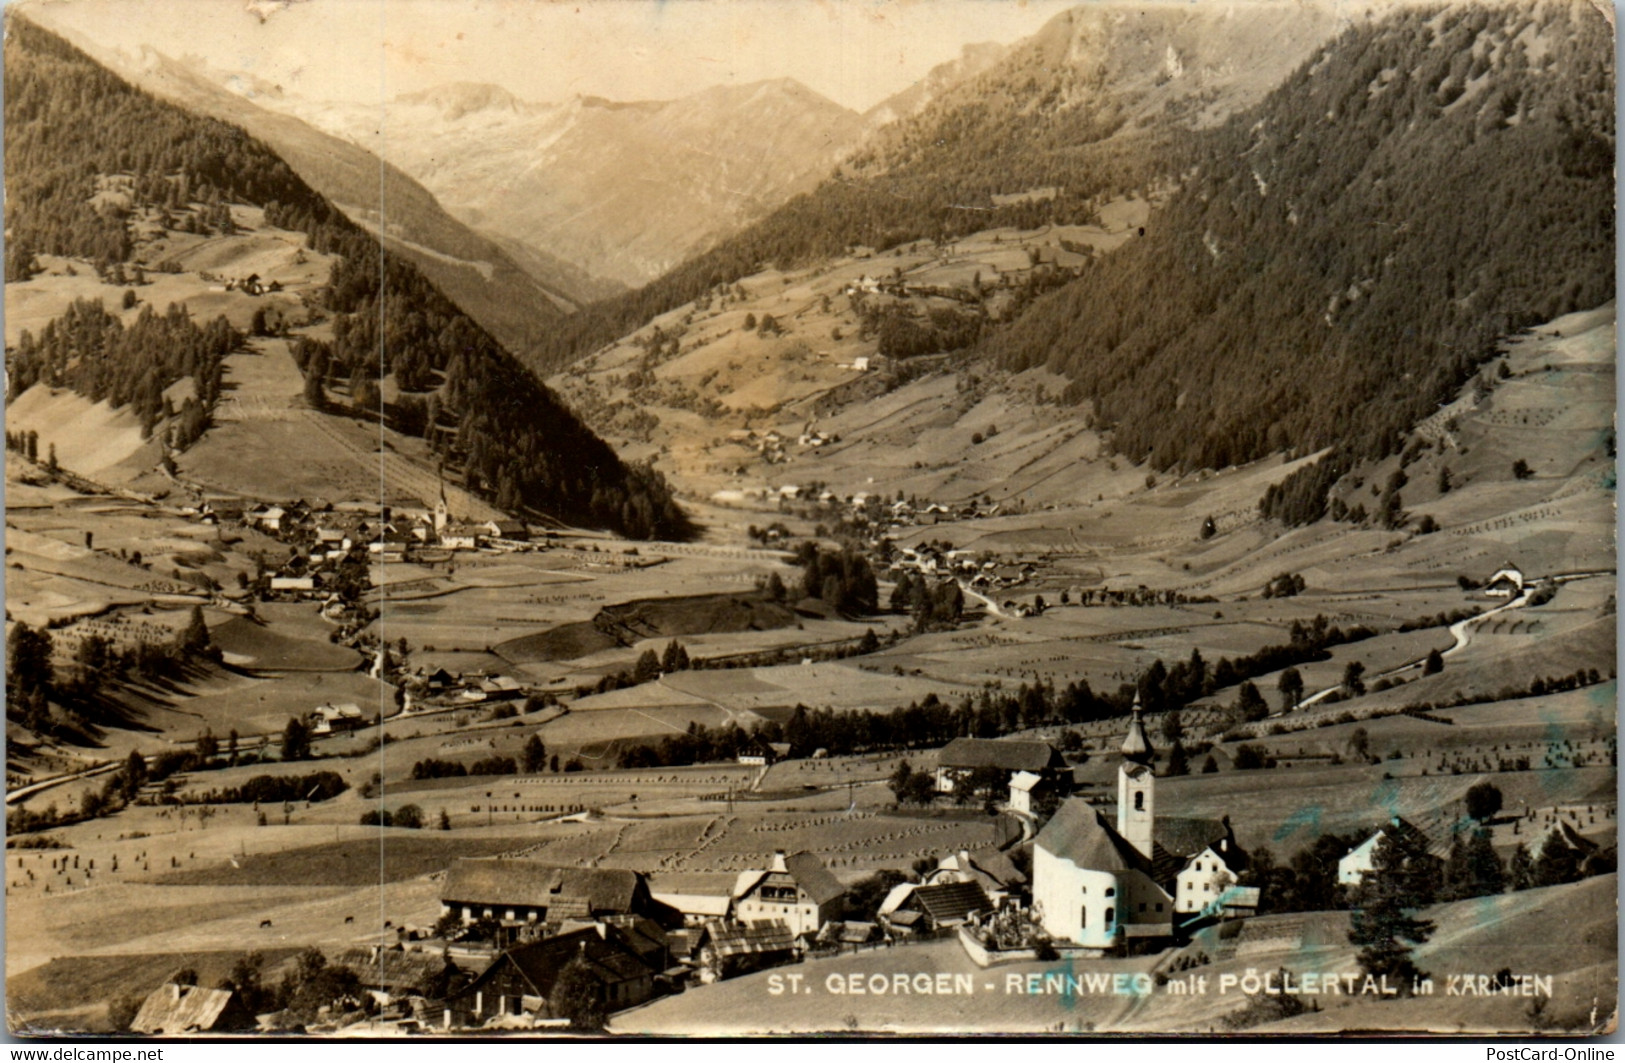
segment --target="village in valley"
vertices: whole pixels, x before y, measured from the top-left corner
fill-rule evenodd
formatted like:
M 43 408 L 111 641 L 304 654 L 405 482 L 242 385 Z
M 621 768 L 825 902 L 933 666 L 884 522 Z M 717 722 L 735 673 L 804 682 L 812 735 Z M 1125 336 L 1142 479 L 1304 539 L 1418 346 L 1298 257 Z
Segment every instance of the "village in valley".
M 181 174 L 99 173 L 96 215 L 128 237 L 125 260 L 38 246 L 6 283 L 7 1013 L 12 1033 L 369 1036 L 1235 1033 L 1310 1036 L 1349 1030 L 1595 1034 L 1618 1021 L 1614 302 L 1530 316 L 1496 334 L 1436 411 L 1326 480 L 1315 520 L 1286 520 L 1272 509 L 1329 451 L 1287 447 L 1213 468 L 1121 452 L 1106 416 L 1051 364 L 1021 368 L 973 356 L 971 342 L 1150 238 L 1176 183 L 1096 195 L 1076 218 L 847 246 L 807 262 L 757 262 L 566 363 L 519 371 L 560 400 L 545 430 L 498 452 L 495 386 L 471 376 L 474 324 L 434 305 L 379 328 L 379 347 L 421 326 L 444 361 L 338 364 L 374 303 L 344 286 L 338 239 L 296 211 Z M 89 346 L 156 336 L 185 370 L 84 385 Z M 545 448 L 572 410 L 624 476 Z M 24 21 L 7 66 L 70 47 Z M 999 209 L 1051 203 L 1060 188 L 1010 188 Z

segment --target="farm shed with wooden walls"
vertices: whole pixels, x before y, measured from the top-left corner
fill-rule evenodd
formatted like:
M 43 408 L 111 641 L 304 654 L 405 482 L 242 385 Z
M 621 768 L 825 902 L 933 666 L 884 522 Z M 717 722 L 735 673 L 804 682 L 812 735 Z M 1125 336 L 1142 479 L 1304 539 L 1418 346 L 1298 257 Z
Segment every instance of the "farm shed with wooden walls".
M 944 881 L 935 885 L 903 883 L 893 889 L 881 906 L 878 913 L 886 923 L 913 931 L 936 931 L 959 926 L 967 922 L 973 913 L 988 915 L 996 906 L 977 882 L 971 881 Z
M 656 970 L 643 960 L 616 927 L 606 925 L 581 929 L 506 950 L 481 975 L 447 1003 L 455 1026 L 478 1025 L 498 1015 L 529 1015 L 554 1019 L 548 999 L 558 979 L 567 966 L 579 959 L 598 986 L 599 997 L 608 1012 L 618 1011 L 647 1001 L 653 994 Z
M 732 910 L 733 898 L 727 894 L 661 892 L 652 894 L 655 900 L 676 910 L 681 914 L 685 926 L 699 926 L 709 921 L 728 918 Z
M 256 1029 L 256 1018 L 232 991 L 224 989 L 210 989 L 194 985 L 167 983 L 146 997 L 129 1028 L 134 1033 L 175 1036 L 190 1033 L 237 1032 Z
M 797 934 L 789 925 L 781 921 L 755 923 L 747 926 L 731 925 L 720 920 L 706 924 L 702 929 L 694 950 L 704 968 L 703 975 L 712 980 L 731 977 L 793 962 L 798 957 Z

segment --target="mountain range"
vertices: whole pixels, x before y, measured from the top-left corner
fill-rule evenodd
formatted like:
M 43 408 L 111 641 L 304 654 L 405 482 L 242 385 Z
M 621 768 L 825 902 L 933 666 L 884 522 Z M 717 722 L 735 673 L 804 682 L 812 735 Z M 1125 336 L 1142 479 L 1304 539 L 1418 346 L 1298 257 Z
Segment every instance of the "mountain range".
M 506 262 L 530 278 L 560 258 L 641 287 L 581 305 L 552 292 L 544 328 L 521 342 L 530 365 L 555 370 L 766 268 L 793 268 L 998 230 L 1097 225 L 1111 204 L 1150 203 L 1135 239 L 1115 250 L 1084 248 L 1066 269 L 1033 263 L 1020 297 L 991 314 L 979 279 L 957 299 L 981 311 L 889 310 L 890 352 L 904 358 L 946 344 L 963 363 L 1019 372 L 1042 367 L 1071 381 L 1064 396 L 1125 455 L 1158 469 L 1220 468 L 1277 453 L 1335 452 L 1274 497 L 1272 514 L 1292 521 L 1319 517 L 1330 486 L 1357 461 L 1379 458 L 1490 356 L 1498 339 L 1530 322 L 1601 304 L 1613 289 L 1612 66 L 1606 23 L 1584 2 L 1537 1 L 1384 11 L 1301 4 L 1085 6 L 1064 13 L 1015 46 L 973 46 L 910 90 L 859 116 L 789 79 L 715 88 L 673 101 L 530 103 L 493 84 L 449 84 L 397 98 L 386 110 L 315 103 L 205 68 L 148 62 L 217 111 L 232 91 L 288 113 L 247 116 L 315 174 L 314 157 L 370 144 L 420 188 L 423 218 L 501 234 L 424 268 L 468 274 L 467 262 Z M 328 177 L 331 198 L 345 204 L 342 181 Z M 475 300 L 444 284 L 478 318 Z
M 558 103 L 532 103 L 489 84 L 451 84 L 397 97 L 384 108 L 316 102 L 287 97 L 271 104 L 386 158 L 433 193 L 452 214 L 482 232 L 497 233 L 630 288 L 645 283 L 821 180 L 861 140 L 867 128 L 863 118 L 788 78 L 736 86 L 717 86 L 676 100 L 623 102 L 580 96 Z

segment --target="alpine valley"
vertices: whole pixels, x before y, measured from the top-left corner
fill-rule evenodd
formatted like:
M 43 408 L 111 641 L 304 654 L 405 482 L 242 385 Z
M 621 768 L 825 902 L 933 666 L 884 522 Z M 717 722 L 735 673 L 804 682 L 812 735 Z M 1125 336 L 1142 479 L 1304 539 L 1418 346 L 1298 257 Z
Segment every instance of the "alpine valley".
M 792 77 L 728 78 L 665 98 L 532 97 L 497 77 L 431 79 L 371 104 L 268 77 L 272 38 L 323 5 L 261 5 L 233 49 L 131 33 L 106 25 L 27 1 L 5 10 L 7 1017 L 13 1034 L 658 1035 L 1035 1033 L 1335 1035 L 1343 1030 L 1589 1036 L 1617 1023 L 1615 67 L 1612 9 L 1584 2 L 1082 4 L 1017 40 L 956 40 L 904 90 L 849 108 Z M 495 18 L 517 52 L 536 44 L 522 4 L 443 5 L 471 31 Z

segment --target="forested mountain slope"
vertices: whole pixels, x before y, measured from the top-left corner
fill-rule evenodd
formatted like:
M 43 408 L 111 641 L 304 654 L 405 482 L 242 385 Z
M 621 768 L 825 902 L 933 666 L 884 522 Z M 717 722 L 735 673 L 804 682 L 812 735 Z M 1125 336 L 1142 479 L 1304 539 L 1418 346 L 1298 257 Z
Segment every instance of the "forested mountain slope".
M 301 178 L 351 217 L 378 233 L 381 206 L 386 215 L 382 231 L 391 249 L 411 260 L 436 286 L 523 360 L 533 345 L 578 304 L 613 294 L 618 290 L 536 250 L 519 257 L 450 215 L 432 194 L 405 173 L 349 141 L 324 133 L 298 118 L 261 105 L 258 100 L 229 90 L 198 71 L 202 60 L 178 61 L 145 46 L 135 53 L 97 47 L 66 33 L 67 39 L 135 85 L 185 109 L 241 127 L 284 159 Z M 275 87 L 254 85 L 256 91 L 273 92 Z
M 525 507 L 639 536 L 683 536 L 688 525 L 658 473 L 626 465 L 489 335 L 448 301 L 412 264 L 387 251 L 306 184 L 274 153 L 236 127 L 193 115 L 131 87 L 58 37 L 8 12 L 4 78 L 7 280 L 21 279 L 34 253 L 74 256 L 102 264 L 123 263 L 132 251 L 128 206 L 93 199 L 99 176 L 126 174 L 135 206 L 161 207 L 181 201 L 209 204 L 223 233 L 231 228 L 222 204 L 236 202 L 263 206 L 267 223 L 307 233 L 311 249 L 339 256 L 321 306 L 332 318 L 334 342 L 326 355 L 354 378 L 392 374 L 415 390 L 434 391 L 439 423 L 454 440 L 451 454 L 464 463 L 465 483 L 510 510 Z
M 1272 513 L 1297 522 L 1320 515 L 1327 485 L 1355 460 L 1380 456 L 1397 448 L 1406 430 L 1455 392 L 1509 330 L 1605 302 L 1614 293 L 1613 56 L 1610 26 L 1591 5 L 1555 2 L 1412 9 L 1346 30 L 1254 109 L 1233 118 L 1206 139 L 1194 172 L 1150 224 L 1148 237 L 1064 289 L 1038 301 L 1024 318 L 984 344 L 1009 369 L 1045 364 L 1074 378 L 1076 397 L 1090 399 L 1120 452 L 1162 468 L 1222 467 L 1278 452 L 1336 451 L 1271 497 Z

